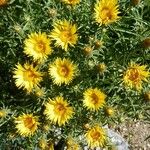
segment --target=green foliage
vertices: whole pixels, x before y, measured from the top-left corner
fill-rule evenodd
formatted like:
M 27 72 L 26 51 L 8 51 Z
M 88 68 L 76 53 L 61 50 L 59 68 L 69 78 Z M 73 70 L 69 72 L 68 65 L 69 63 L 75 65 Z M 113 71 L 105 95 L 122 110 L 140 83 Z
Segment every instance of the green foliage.
M 144 93 L 150 90 L 150 84 L 145 82 L 142 92 L 140 93 L 134 90 L 127 90 L 122 83 L 123 73 L 131 60 L 146 65 L 150 68 L 150 50 L 142 48 L 141 42 L 150 35 L 149 10 L 150 12 L 149 2 L 145 0 L 145 4 L 143 1 L 134 7 L 131 5 L 130 1 L 122 0 L 119 1 L 119 8 L 121 12 L 119 21 L 107 26 L 100 26 L 94 21 L 93 17 L 94 5 L 95 1 L 89 0 L 82 0 L 77 6 L 73 7 L 62 3 L 58 0 L 11 0 L 7 6 L 0 6 L 0 19 L 1 17 L 0 28 L 1 33 L 0 38 L 1 51 L 0 49 L 0 109 L 6 108 L 10 110 L 10 111 L 5 118 L 0 119 L 0 150 L 14 149 L 16 150 L 22 148 L 29 150 L 37 149 L 39 138 L 44 136 L 57 142 L 61 138 L 66 139 L 68 135 L 71 135 L 77 137 L 85 132 L 84 125 L 87 123 L 92 124 L 97 122 L 103 125 L 117 123 L 122 120 L 119 118 L 124 118 L 128 117 L 135 118 L 139 117 L 139 113 L 143 115 L 146 120 L 147 117 L 147 111 L 150 107 L 144 102 L 143 93 Z M 60 48 L 53 47 L 54 53 L 50 55 L 45 63 L 41 65 L 41 71 L 46 72 L 48 71 L 48 64 L 53 61 L 56 57 L 65 57 L 69 58 L 78 65 L 79 71 L 78 76 L 74 79 L 72 83 L 66 86 L 64 85 L 60 86 L 54 85 L 48 74 L 44 75 L 44 80 L 40 85 L 45 88 L 45 93 L 44 97 L 38 97 L 34 94 L 27 94 L 26 91 L 20 90 L 15 86 L 13 77 L 13 70 L 17 62 L 23 63 L 26 61 L 32 61 L 32 59 L 27 57 L 23 52 L 25 38 L 32 32 L 46 32 L 48 35 L 53 28 L 52 25 L 58 19 L 65 19 L 77 24 L 78 28 L 79 39 L 77 44 L 74 48 L 70 48 L 69 52 L 65 52 Z M 43 129 L 43 127 L 47 122 L 43 114 L 44 104 L 47 101 L 48 97 L 52 98 L 59 95 L 64 96 L 76 110 L 74 117 L 68 122 L 70 123 L 62 127 L 60 135 L 56 136 L 55 130 L 60 128 L 56 125 L 51 125 L 50 129 L 47 133 Z M 82 102 L 84 90 L 90 87 L 97 87 L 103 90 L 107 95 L 107 105 L 113 107 L 116 111 L 116 115 L 112 118 L 106 116 L 103 109 L 92 113 L 85 108 L 83 106 Z M 23 113 L 32 113 L 39 116 L 41 125 L 33 137 L 27 138 L 23 138 L 15 133 L 16 131 L 14 122 L 14 118 Z M 103 47 L 95 48 L 90 56 L 86 56 L 83 50 L 86 45 L 94 46 L 94 41 L 95 39 L 104 41 Z M 95 66 L 100 63 L 105 63 L 107 70 L 101 75 L 95 68 Z M 14 134 L 14 138 L 10 138 L 10 134 Z M 93 118 L 89 120 L 90 116 Z

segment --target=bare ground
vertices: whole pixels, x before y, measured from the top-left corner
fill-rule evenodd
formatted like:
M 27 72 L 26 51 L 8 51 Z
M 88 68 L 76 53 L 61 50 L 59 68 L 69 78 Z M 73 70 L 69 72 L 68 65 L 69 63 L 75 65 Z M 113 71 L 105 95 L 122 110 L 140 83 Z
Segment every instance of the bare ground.
M 150 138 L 146 140 L 147 137 L 150 136 L 150 124 L 143 121 L 125 121 L 127 122 L 120 124 L 122 125 L 117 125 L 115 128 L 115 130 L 127 140 L 130 146 L 129 149 L 132 150 L 150 150 Z

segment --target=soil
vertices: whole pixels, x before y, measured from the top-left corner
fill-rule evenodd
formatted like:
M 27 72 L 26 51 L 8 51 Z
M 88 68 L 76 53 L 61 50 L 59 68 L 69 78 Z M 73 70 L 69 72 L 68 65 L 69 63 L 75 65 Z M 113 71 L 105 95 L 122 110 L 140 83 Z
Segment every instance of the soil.
M 118 132 L 128 143 L 130 147 L 129 146 L 129 150 L 150 150 L 150 138 L 148 138 L 150 135 L 150 123 L 147 123 L 143 121 L 125 121 L 127 122 L 120 124 L 122 125 L 117 125 L 115 128 L 116 132 Z

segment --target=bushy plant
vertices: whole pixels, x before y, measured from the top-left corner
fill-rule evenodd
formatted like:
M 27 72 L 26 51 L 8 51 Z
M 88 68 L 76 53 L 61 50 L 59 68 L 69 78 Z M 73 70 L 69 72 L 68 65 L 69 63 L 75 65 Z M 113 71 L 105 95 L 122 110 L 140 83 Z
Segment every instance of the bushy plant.
M 114 0 L 54 0 L 0 0 L 0 9 L 1 21 L 0 26 L 1 34 L 0 41 L 1 45 L 0 58 L 0 106 L 0 149 L 24 149 L 28 150 L 39 149 L 61 149 L 60 145 L 65 145 L 68 150 L 75 150 L 82 149 L 85 144 L 90 148 L 101 147 L 110 147 L 111 143 L 103 126 L 108 124 L 109 125 L 123 121 L 126 117 L 139 118 L 149 116 L 147 102 L 150 101 L 150 89 L 149 78 L 150 74 L 149 70 L 150 66 L 150 30 L 149 15 L 150 7 L 148 1 L 133 0 L 129 1 L 123 0 L 118 1 Z

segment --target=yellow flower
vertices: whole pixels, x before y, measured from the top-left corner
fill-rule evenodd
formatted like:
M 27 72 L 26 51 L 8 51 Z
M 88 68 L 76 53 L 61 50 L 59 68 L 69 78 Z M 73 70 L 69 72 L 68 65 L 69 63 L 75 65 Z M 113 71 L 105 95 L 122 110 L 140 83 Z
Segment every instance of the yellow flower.
M 7 116 L 8 112 L 6 109 L 0 109 L 0 118 L 3 118 Z
M 131 62 L 130 65 L 125 72 L 123 78 L 123 82 L 124 80 L 125 85 L 129 86 L 130 88 L 134 88 L 138 90 L 141 90 L 142 88 L 142 81 L 147 81 L 147 77 L 149 77 L 149 73 L 150 75 L 149 71 L 146 71 L 146 67 L 147 67 L 146 65 L 142 65 L 142 66 L 138 64 L 136 64 L 133 62 Z
M 95 7 L 94 9 L 95 13 L 94 15 L 96 22 L 100 23 L 100 25 L 105 24 L 103 25 L 107 25 L 116 21 L 117 21 L 118 17 L 119 18 L 118 14 L 120 13 L 118 9 L 119 5 L 118 7 L 118 1 L 116 0 L 97 0 L 97 4 L 96 2 Z
M 22 67 L 22 65 L 18 63 L 16 66 L 16 68 L 15 68 L 13 77 L 15 80 L 16 78 L 15 83 L 18 88 L 23 88 L 27 90 L 29 92 L 31 92 L 34 87 L 38 87 L 39 85 L 39 83 L 42 79 L 42 73 L 41 73 L 37 71 L 38 67 L 36 66 L 37 67 L 33 67 L 33 64 L 25 63 Z
M 88 107 L 86 108 L 92 111 L 96 111 L 100 108 L 102 108 L 105 103 L 105 101 L 106 95 L 98 89 L 97 88 L 91 89 L 93 88 L 91 88 L 87 89 L 84 93 L 83 92 L 84 98 L 83 102 L 85 107 Z
M 67 4 L 74 5 L 78 4 L 80 1 L 81 0 L 62 0 L 63 2 Z
M 70 138 L 72 137 L 68 138 L 67 143 L 67 150 L 81 150 L 81 148 L 77 142 L 72 138 Z
M 45 108 L 44 114 L 46 115 L 47 119 L 51 120 L 52 122 L 56 124 L 57 122 L 59 126 L 63 125 L 72 117 L 73 113 L 73 108 L 69 106 L 68 102 L 64 100 L 64 98 L 60 96 L 59 96 L 57 97 L 53 100 L 50 99 L 49 102 L 48 101 L 45 105 L 46 109 Z
M 42 33 L 40 32 L 38 33 L 31 33 L 25 41 L 24 43 L 25 43 L 24 53 L 28 55 L 29 56 L 33 57 L 34 62 L 35 61 L 39 61 L 41 62 L 47 59 L 48 55 L 50 55 L 52 52 L 52 50 L 50 46 L 50 39 L 48 39 L 46 33 Z
M 103 147 L 106 141 L 106 134 L 104 130 L 105 129 L 103 129 L 97 125 L 89 129 L 85 135 L 88 145 L 90 148 L 101 147 Z
M 8 0 L 0 0 L 0 6 L 3 6 L 7 4 L 8 2 Z
M 37 117 L 32 115 L 33 114 L 24 114 L 15 119 L 16 127 L 17 131 L 20 135 L 24 137 L 33 135 L 37 129 L 39 124 L 38 119 Z
M 74 25 L 68 21 L 66 20 L 64 20 L 62 21 L 59 20 L 54 23 L 54 28 L 51 33 L 50 36 L 52 39 L 53 40 L 57 41 L 55 43 L 55 45 L 58 47 L 59 46 L 66 51 L 68 50 L 68 46 L 70 45 L 70 46 L 74 47 L 74 46 L 77 42 L 78 36 L 76 32 L 77 32 L 77 28 L 75 24 Z
M 69 60 L 70 59 L 65 59 L 57 58 L 54 62 L 54 63 L 49 66 L 49 72 L 50 76 L 53 78 L 55 84 L 60 85 L 64 83 L 65 84 L 69 84 L 73 79 L 75 75 L 77 68 L 78 67 Z

